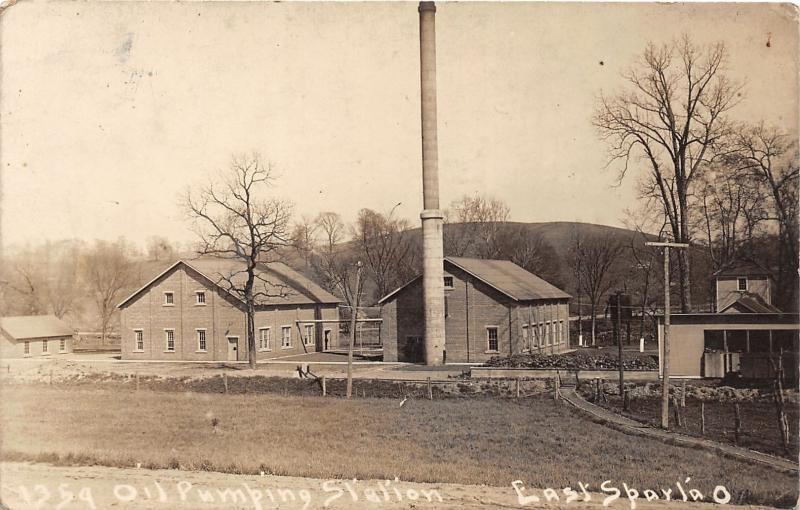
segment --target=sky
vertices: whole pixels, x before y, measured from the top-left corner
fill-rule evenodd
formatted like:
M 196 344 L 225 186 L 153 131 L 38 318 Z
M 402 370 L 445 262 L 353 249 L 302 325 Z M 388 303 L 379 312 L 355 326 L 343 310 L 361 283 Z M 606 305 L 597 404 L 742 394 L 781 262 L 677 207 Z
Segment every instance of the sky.
M 2 245 L 9 247 L 67 238 L 112 240 L 122 236 L 140 244 L 155 234 L 184 244 L 195 239 L 178 200 L 187 187 L 202 185 L 227 167 L 232 154 L 256 152 L 273 164 L 278 178 L 272 193 L 293 202 L 296 218 L 333 210 L 351 222 L 362 207 L 394 212 L 417 224 L 422 204 L 417 3 L 169 2 L 33 2 L 22 0 L 0 16 L 0 164 L 2 180 Z M 635 178 L 617 185 L 615 168 L 607 168 L 607 148 L 590 122 L 599 94 L 620 90 L 623 74 L 641 53 L 648 41 L 667 42 L 686 33 L 699 44 L 723 41 L 729 50 L 728 75 L 745 83 L 745 97 L 733 116 L 740 120 L 765 122 L 796 132 L 798 123 L 798 37 L 796 8 L 784 4 L 438 3 L 436 13 L 440 195 L 442 208 L 463 194 L 486 194 L 505 200 L 515 221 L 579 221 L 622 226 L 626 210 L 637 205 Z

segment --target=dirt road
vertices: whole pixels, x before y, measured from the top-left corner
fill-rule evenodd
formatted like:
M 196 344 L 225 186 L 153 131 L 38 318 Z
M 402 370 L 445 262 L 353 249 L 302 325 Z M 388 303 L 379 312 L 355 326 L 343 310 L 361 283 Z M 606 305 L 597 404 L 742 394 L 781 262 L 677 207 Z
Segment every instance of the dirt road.
M 17 463 L 1 463 L 0 468 L 0 495 L 3 507 L 13 510 L 77 509 L 135 509 L 156 510 L 175 509 L 198 510 L 231 509 L 254 510 L 279 508 L 288 510 L 331 509 L 365 510 L 388 509 L 530 509 L 557 508 L 598 509 L 602 508 L 623 509 L 633 508 L 625 492 L 606 507 L 602 502 L 611 494 L 596 492 L 600 487 L 592 487 L 587 494 L 577 490 L 574 501 L 567 502 L 567 495 L 562 488 L 555 489 L 549 496 L 558 495 L 558 501 L 545 502 L 546 492 L 520 487 L 519 493 L 509 484 L 508 488 L 449 484 L 427 484 L 380 480 L 350 481 L 271 476 L 252 476 L 170 470 L 122 469 L 95 466 L 87 467 L 57 467 L 41 464 Z M 635 508 L 642 510 L 688 508 L 698 510 L 729 507 L 728 505 L 655 501 L 649 502 L 641 497 L 635 501 Z M 538 497 L 540 502 L 520 500 L 520 492 L 523 497 Z

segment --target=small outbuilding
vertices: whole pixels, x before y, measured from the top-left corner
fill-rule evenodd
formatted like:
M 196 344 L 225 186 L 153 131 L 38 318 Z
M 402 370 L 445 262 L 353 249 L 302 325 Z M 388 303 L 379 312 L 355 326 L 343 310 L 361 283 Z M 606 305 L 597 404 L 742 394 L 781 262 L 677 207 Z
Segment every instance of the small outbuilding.
M 37 316 L 17 316 L 0 318 L 0 358 L 11 358 L 36 357 L 64 354 L 72 352 L 73 347 L 74 331 L 60 319 L 52 315 L 41 315 Z
M 772 304 L 773 283 L 770 271 L 751 260 L 736 260 L 714 273 L 715 285 L 715 313 L 671 314 L 669 367 L 670 376 L 688 378 L 710 378 L 739 377 L 745 379 L 768 379 L 774 376 L 773 364 L 781 356 L 787 378 L 796 379 L 800 336 L 800 318 L 797 313 L 784 313 Z M 661 315 L 658 330 L 659 352 L 663 354 L 663 337 L 664 321 Z
M 781 313 L 772 303 L 773 281 L 771 272 L 756 262 L 748 260 L 735 260 L 714 273 L 715 287 L 715 311 L 719 313 Z
M 558 353 L 569 349 L 568 303 L 571 296 L 558 288 L 510 261 L 453 257 L 445 257 L 444 262 L 445 321 L 445 348 L 444 359 L 449 363 L 481 363 L 494 356 L 511 355 L 525 352 Z M 414 280 L 383 297 L 379 302 L 382 312 L 381 338 L 384 346 L 384 361 L 422 362 L 424 349 L 424 321 L 422 279 L 419 275 Z

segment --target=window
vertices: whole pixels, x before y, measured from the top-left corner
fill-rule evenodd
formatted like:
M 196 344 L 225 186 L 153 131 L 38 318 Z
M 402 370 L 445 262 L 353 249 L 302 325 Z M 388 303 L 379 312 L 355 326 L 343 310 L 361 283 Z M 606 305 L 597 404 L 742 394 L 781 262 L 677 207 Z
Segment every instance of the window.
M 778 353 L 782 351 L 785 352 L 797 352 L 798 348 L 798 330 L 773 330 L 772 352 Z
M 454 280 L 453 276 L 444 276 L 444 288 L 447 289 L 453 289 L 454 287 Z
M 205 305 L 206 303 L 206 296 L 205 291 L 196 291 L 196 305 Z
M 270 346 L 271 341 L 270 336 L 270 328 L 259 328 L 259 349 L 262 351 L 267 351 L 271 350 L 271 344 Z
M 42 352 L 44 353 L 48 352 L 48 340 L 44 340 L 42 343 Z
M 527 351 L 531 349 L 529 334 L 529 324 L 523 324 L 522 329 L 522 350 Z
M 291 348 L 291 326 L 282 326 L 281 347 L 284 348 Z
M 747 343 L 747 330 L 726 330 L 727 348 L 728 352 L 748 352 Z
M 748 289 L 748 282 L 746 277 L 741 277 L 737 279 L 738 290 L 741 291 L 747 291 Z
M 567 339 L 567 334 L 568 332 L 566 328 L 565 329 L 565 324 L 563 320 L 559 320 L 559 343 L 564 343 Z
M 24 353 L 25 355 L 29 355 L 30 353 L 30 343 L 29 341 L 25 341 L 24 344 Z
M 170 306 L 174 305 L 174 293 L 172 292 L 164 292 L 164 305 L 166 306 Z
M 770 330 L 749 330 L 749 342 L 750 352 L 757 352 L 766 353 L 770 352 Z
M 487 343 L 488 351 L 494 352 L 498 351 L 498 327 L 487 327 Z
M 66 339 L 62 339 L 64 338 L 60 339 L 60 352 L 62 353 L 66 352 Z
M 138 329 L 140 330 L 134 330 L 134 338 L 135 342 L 134 349 L 136 351 L 143 351 L 144 349 L 143 334 L 143 330 Z
M 206 330 L 204 329 L 198 329 L 197 332 L 198 347 L 198 351 L 206 352 Z
M 166 347 L 166 351 L 169 352 L 174 352 L 175 348 L 174 335 L 174 330 L 165 330 Z
M 724 351 L 724 332 L 721 330 L 704 330 L 704 351 Z
M 314 324 L 310 325 L 305 325 L 305 333 L 303 339 L 304 345 L 309 346 L 314 345 Z

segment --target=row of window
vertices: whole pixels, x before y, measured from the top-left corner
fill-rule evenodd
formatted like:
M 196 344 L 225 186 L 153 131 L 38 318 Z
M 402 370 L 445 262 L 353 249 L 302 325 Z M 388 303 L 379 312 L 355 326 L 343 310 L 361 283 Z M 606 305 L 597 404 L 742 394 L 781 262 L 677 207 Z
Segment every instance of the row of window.
M 271 342 L 271 327 L 258 328 L 258 348 L 262 351 L 269 351 L 272 349 Z M 287 349 L 292 347 L 292 326 L 281 326 L 281 349 Z M 304 325 L 302 338 L 304 346 L 312 346 L 315 342 L 314 325 Z M 165 337 L 165 352 L 175 352 L 175 329 L 164 329 Z M 197 328 L 196 332 L 197 350 L 204 353 L 207 349 L 206 329 Z M 134 351 L 144 351 L 144 329 L 134 329 Z
M 195 291 L 195 305 L 206 305 L 206 291 Z M 175 303 L 174 298 L 174 292 L 170 291 L 165 291 L 163 304 L 165 306 L 174 306 Z
M 522 346 L 523 350 L 532 350 L 533 348 L 559 344 L 566 339 L 564 320 L 557 321 L 547 321 L 534 324 L 532 328 L 530 324 L 523 324 L 522 335 L 523 344 Z
M 59 352 L 63 353 L 67 352 L 66 339 L 59 339 Z M 49 353 L 49 340 L 44 340 L 40 343 L 42 343 L 42 353 Z M 28 355 L 31 353 L 30 342 L 25 340 L 24 345 L 24 354 Z
M 737 352 L 754 353 L 759 352 L 763 353 L 796 352 L 800 333 L 796 330 L 704 330 L 704 349 L 708 351 Z

